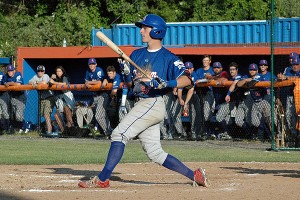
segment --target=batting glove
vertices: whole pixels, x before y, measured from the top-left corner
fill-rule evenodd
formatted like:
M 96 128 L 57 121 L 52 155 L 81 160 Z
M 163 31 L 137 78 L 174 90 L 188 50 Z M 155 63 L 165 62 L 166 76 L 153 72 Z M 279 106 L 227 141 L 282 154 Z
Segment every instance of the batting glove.
M 156 88 L 161 89 L 159 88 L 158 88 L 160 84 L 160 80 L 157 78 L 152 78 L 150 82 L 150 86 L 153 88 Z
M 150 84 L 152 88 L 153 87 L 158 89 L 162 89 L 168 87 L 169 87 L 173 88 L 177 86 L 177 82 L 176 80 L 166 81 L 160 78 L 160 77 L 156 77 L 152 79 Z
M 130 70 L 130 65 L 128 61 L 123 60 L 120 58 L 118 58 L 118 62 L 121 70 L 123 74 L 127 76 L 128 74 L 129 76 Z

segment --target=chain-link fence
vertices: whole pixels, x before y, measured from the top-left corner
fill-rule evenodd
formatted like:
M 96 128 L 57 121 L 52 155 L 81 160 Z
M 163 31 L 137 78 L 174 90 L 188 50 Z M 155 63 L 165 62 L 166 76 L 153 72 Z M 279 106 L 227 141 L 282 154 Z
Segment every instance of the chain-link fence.
M 218 139 L 223 140 L 251 140 L 272 141 L 275 149 L 297 149 L 297 137 L 299 133 L 299 75 L 291 71 L 300 66 L 297 54 L 292 53 L 285 56 L 281 56 L 275 60 L 275 67 L 272 84 L 271 74 L 268 70 L 271 62 L 262 58 L 257 64 L 249 64 L 246 75 L 240 75 L 238 65 L 233 62 L 229 64 L 227 72 L 220 68 L 219 64 L 213 63 L 210 78 L 207 72 L 202 79 L 198 79 L 195 87 L 176 91 L 178 95 L 181 91 L 184 106 L 172 91 L 164 95 L 167 109 L 165 120 L 161 125 L 161 135 L 163 139 L 197 140 L 201 141 Z M 108 138 L 112 130 L 123 116 L 128 112 L 134 103 L 135 99 L 127 99 L 125 111 L 119 109 L 122 89 L 119 90 L 119 94 L 112 98 L 109 94 L 109 88 L 104 91 L 99 91 L 100 88 L 92 90 L 87 89 L 84 84 L 72 84 L 67 86 L 53 86 L 48 90 L 48 85 L 41 86 L 27 85 L 6 87 L 2 85 L 0 98 L 1 104 L 1 131 L 10 134 L 21 132 L 36 131 L 46 137 L 101 137 Z M 290 72 L 285 68 L 289 61 L 291 65 Z M 283 77 L 277 76 L 282 73 Z M 47 93 L 52 95 L 45 95 Z

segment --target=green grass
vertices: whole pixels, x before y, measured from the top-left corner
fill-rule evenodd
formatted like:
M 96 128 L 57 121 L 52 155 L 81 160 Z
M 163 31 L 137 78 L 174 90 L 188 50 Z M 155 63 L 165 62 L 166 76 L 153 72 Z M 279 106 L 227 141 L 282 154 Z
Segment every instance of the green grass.
M 107 140 L 83 139 L 67 139 L 59 138 L 53 139 L 41 138 L 34 135 L 28 136 L 9 136 L 0 136 L 0 144 L 1 148 L 0 155 L 0 164 L 18 165 L 22 164 L 29 165 L 71 164 L 88 164 L 105 163 L 108 150 L 111 142 Z M 270 144 L 257 143 L 253 142 L 230 142 L 226 141 L 222 142 L 218 141 L 196 142 L 177 141 L 162 141 L 162 145 L 165 151 L 186 162 L 274 162 L 299 162 L 299 157 L 300 153 L 296 151 L 284 151 L 280 152 L 266 151 L 266 147 L 270 147 Z M 121 162 L 127 163 L 140 162 L 150 162 L 142 149 L 139 141 L 130 141 L 126 148 L 125 153 Z

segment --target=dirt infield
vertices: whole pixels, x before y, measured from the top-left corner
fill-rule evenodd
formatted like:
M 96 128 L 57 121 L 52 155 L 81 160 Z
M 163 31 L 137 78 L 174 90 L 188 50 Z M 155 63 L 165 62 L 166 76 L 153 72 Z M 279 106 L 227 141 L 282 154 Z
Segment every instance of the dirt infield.
M 194 169 L 200 166 L 205 168 L 209 178 L 210 187 L 206 188 L 200 187 L 192 187 L 192 182 L 186 178 L 178 174 L 168 170 L 156 164 L 152 163 L 119 164 L 115 170 L 112 177 L 111 186 L 109 189 L 100 189 L 96 188 L 88 189 L 83 189 L 76 187 L 79 180 L 87 179 L 96 174 L 102 166 L 94 165 L 59 165 L 47 166 L 43 165 L 23 166 L 18 165 L 14 166 L 4 165 L 0 166 L 0 199 L 5 200 L 10 199 L 23 200 L 48 199 L 46 200 L 59 199 L 69 200 L 80 199 L 103 199 L 107 200 L 112 199 L 198 199 L 216 199 L 220 200 L 233 199 L 300 199 L 299 185 L 300 183 L 300 163 L 223 163 L 208 162 L 204 163 L 185 163 L 190 167 Z

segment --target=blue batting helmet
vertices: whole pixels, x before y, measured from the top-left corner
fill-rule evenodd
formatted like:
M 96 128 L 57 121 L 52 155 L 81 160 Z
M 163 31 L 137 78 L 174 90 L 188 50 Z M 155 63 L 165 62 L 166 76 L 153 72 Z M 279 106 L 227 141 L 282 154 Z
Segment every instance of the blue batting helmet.
M 142 21 L 138 22 L 135 23 L 136 26 L 140 28 L 144 25 L 144 26 L 151 27 L 152 29 L 150 33 L 150 36 L 155 39 L 160 39 L 164 38 L 165 34 L 166 34 L 167 26 L 165 21 L 164 20 L 164 19 L 157 15 L 153 14 L 149 14 L 145 16 Z

